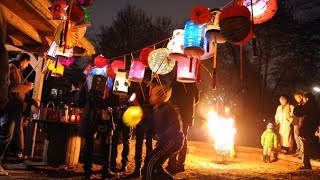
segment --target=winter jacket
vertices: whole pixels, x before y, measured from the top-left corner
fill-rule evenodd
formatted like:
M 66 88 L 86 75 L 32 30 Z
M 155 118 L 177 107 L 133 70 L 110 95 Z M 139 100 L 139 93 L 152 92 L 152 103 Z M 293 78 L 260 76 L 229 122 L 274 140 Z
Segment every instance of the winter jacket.
M 154 107 L 152 118 L 155 129 L 155 131 L 158 136 L 158 143 L 165 143 L 171 139 L 180 138 L 184 137 L 182 130 L 182 124 L 180 114 L 178 108 L 168 103 L 164 103 Z
M 286 106 L 279 105 L 277 108 L 275 116 L 275 121 L 278 126 L 279 126 L 280 144 L 282 146 L 286 147 L 290 147 L 291 135 L 291 125 L 293 121 L 293 114 L 294 106 L 289 104 L 285 105 Z
M 261 145 L 264 147 L 270 148 L 274 147 L 274 148 L 278 146 L 278 139 L 276 133 L 273 133 L 275 132 L 269 130 L 265 130 L 262 135 L 261 138 Z

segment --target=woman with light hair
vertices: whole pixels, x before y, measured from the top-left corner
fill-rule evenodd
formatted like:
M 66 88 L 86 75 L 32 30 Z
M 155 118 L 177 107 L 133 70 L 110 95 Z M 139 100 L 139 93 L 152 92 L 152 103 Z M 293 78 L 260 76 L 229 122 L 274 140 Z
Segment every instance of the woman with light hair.
M 9 81 L 8 83 L 9 75 L 9 64 L 8 60 L 9 60 L 7 51 L 5 47 L 6 37 L 6 20 L 3 12 L 1 8 L 0 9 L 0 176 L 5 176 L 9 174 L 2 168 L 1 163 L 2 160 L 8 145 L 11 141 L 14 129 L 14 122 L 8 121 L 8 116 L 6 112 L 6 107 L 8 103 L 8 87 Z

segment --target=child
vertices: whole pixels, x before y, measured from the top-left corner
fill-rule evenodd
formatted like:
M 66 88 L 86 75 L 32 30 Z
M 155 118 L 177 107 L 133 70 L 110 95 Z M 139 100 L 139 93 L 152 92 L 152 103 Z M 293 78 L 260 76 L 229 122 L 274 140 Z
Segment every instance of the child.
M 158 137 L 158 141 L 155 149 L 150 152 L 146 157 L 144 162 L 143 173 L 143 180 L 160 179 L 174 179 L 174 177 L 170 174 L 164 170 L 162 166 L 167 159 L 173 154 L 177 152 L 182 146 L 184 142 L 184 135 L 182 131 L 182 124 L 180 114 L 178 110 L 171 104 L 167 103 L 172 93 L 172 89 L 165 86 L 157 85 L 151 89 L 149 100 L 152 105 L 154 105 L 154 109 L 152 115 L 155 131 Z
M 271 123 L 270 122 L 267 126 L 267 128 L 263 133 L 261 137 L 261 143 L 263 147 L 263 161 L 269 163 L 270 161 L 271 151 L 272 147 L 276 148 L 278 144 L 277 136 L 273 131 L 273 124 Z

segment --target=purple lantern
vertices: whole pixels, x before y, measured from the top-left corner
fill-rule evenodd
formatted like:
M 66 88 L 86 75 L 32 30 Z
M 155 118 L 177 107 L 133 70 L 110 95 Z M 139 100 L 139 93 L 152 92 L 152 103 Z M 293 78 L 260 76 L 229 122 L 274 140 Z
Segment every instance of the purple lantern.
M 194 83 L 196 80 L 197 65 L 197 61 L 192 58 L 191 57 L 189 61 L 178 61 L 177 68 L 177 80 L 178 82 L 189 83 Z
M 60 63 L 65 67 L 68 67 L 72 65 L 74 61 L 74 57 L 72 56 L 66 59 L 59 59 Z
M 142 82 L 142 81 L 144 77 L 145 70 L 145 66 L 142 62 L 138 60 L 134 60 L 131 65 L 129 73 L 129 80 L 133 82 Z

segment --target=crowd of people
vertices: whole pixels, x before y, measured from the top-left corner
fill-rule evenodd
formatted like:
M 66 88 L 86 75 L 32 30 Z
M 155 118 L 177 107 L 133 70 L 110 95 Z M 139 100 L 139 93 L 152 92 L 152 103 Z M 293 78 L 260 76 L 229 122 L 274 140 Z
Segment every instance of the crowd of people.
M 283 96 L 279 98 L 280 105 L 277 107 L 275 115 L 275 125 L 276 127 L 274 131 L 274 124 L 270 122 L 267 126 L 267 129 L 263 133 L 261 137 L 261 144 L 263 147 L 263 162 L 270 162 L 270 158 L 272 149 L 274 149 L 276 153 L 280 151 L 281 154 L 287 155 L 293 152 L 293 156 L 302 159 L 303 164 L 299 169 L 312 169 L 310 161 L 310 157 L 316 157 L 317 151 L 319 149 L 320 135 L 319 137 L 320 127 L 320 122 L 319 118 L 320 112 L 314 95 L 310 93 L 295 92 L 293 96 L 296 102 L 296 106 L 290 104 L 287 97 Z M 275 155 L 275 160 L 277 159 L 277 155 Z

